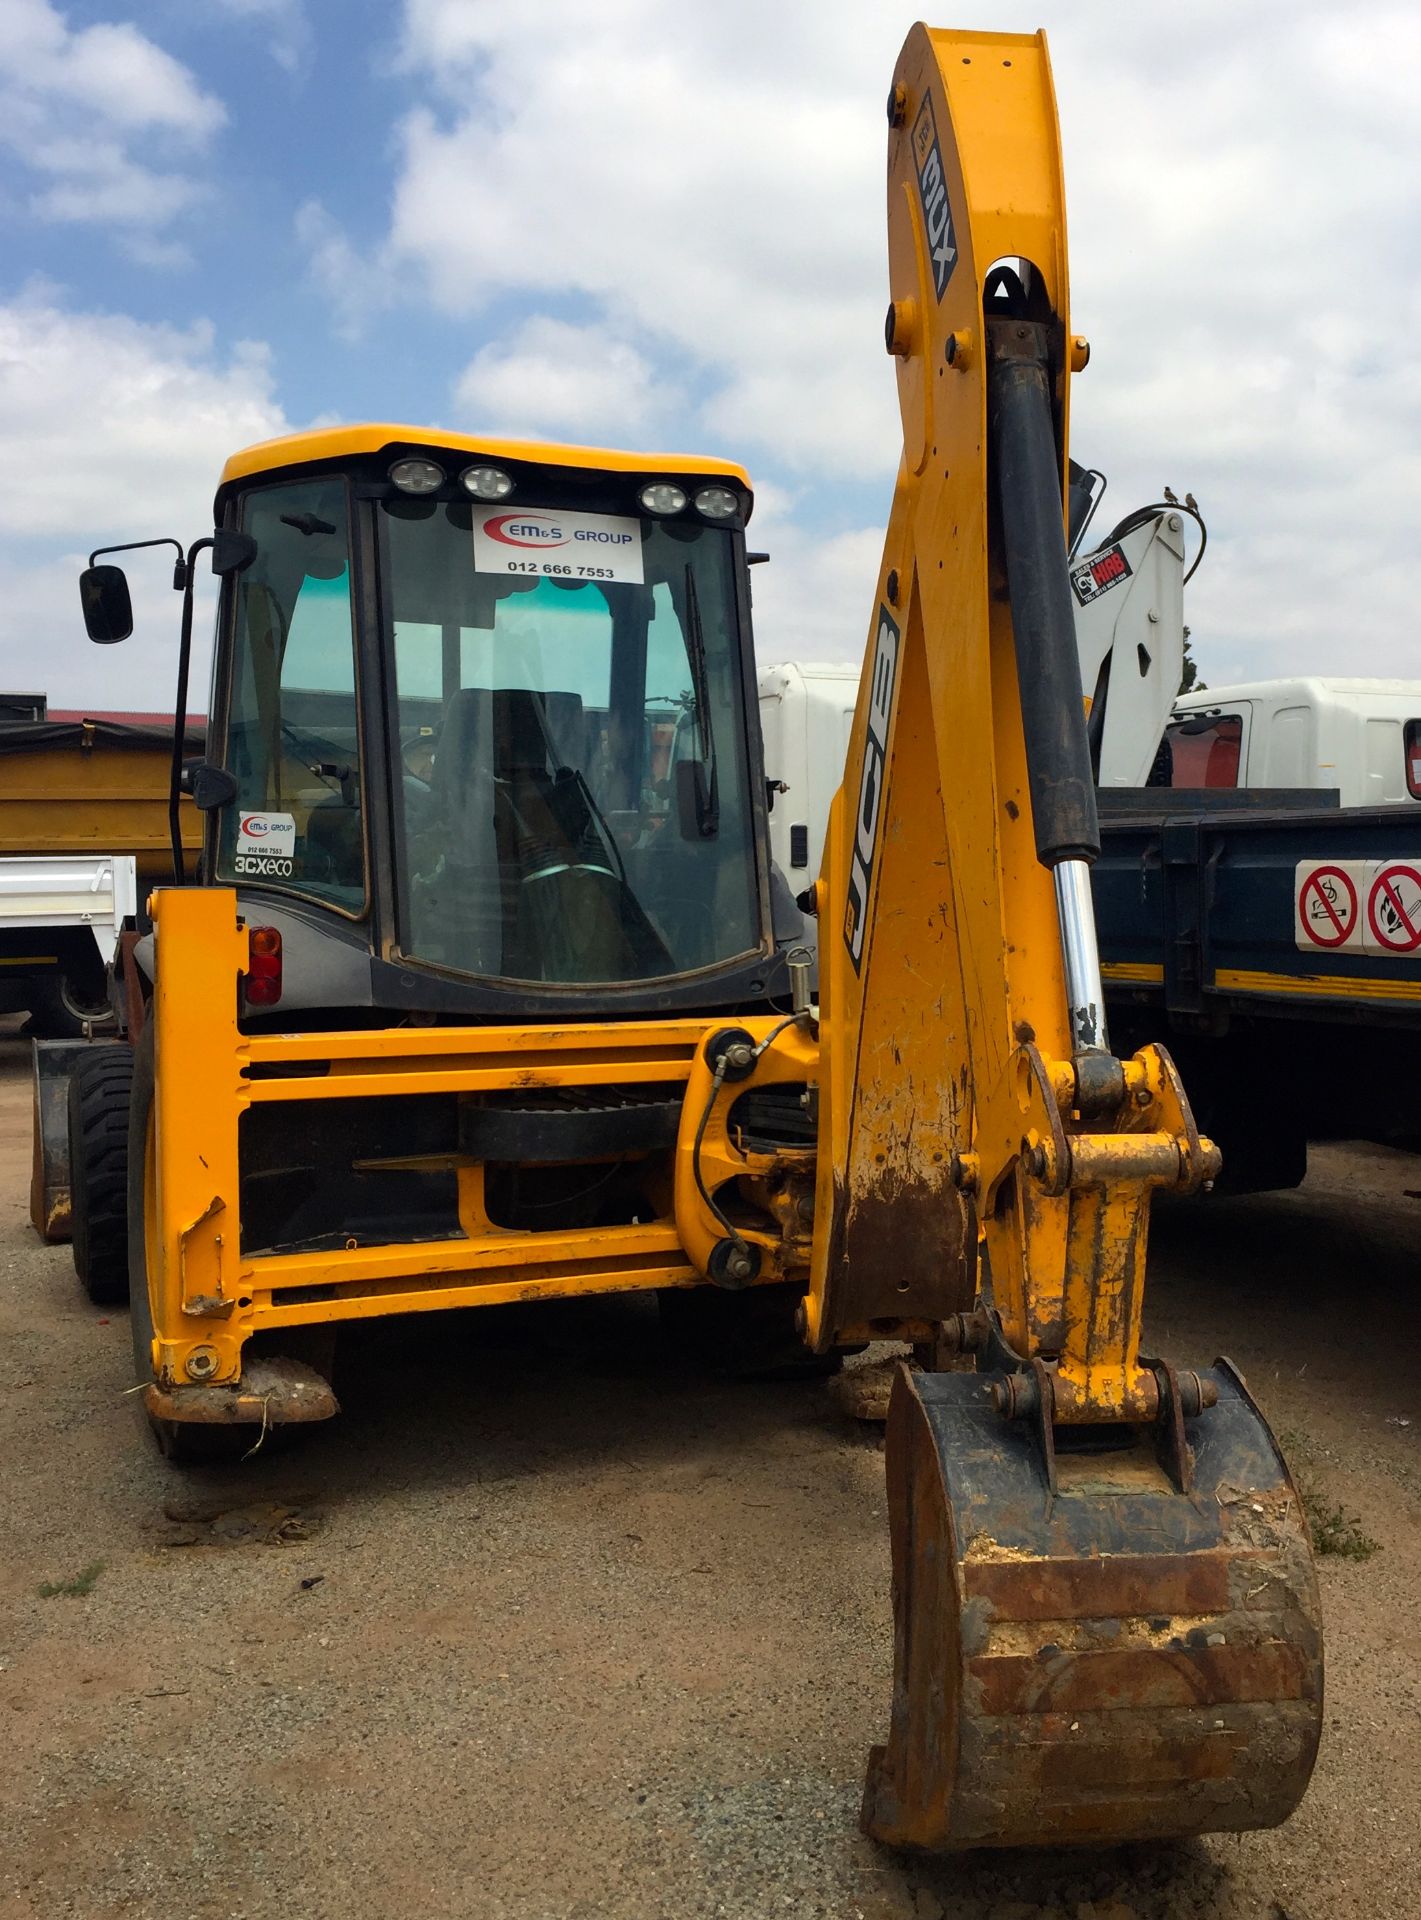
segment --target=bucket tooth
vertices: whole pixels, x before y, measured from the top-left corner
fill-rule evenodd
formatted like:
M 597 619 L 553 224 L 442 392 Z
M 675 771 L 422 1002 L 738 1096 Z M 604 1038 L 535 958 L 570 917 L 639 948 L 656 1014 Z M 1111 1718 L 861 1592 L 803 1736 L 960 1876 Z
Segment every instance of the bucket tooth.
M 1033 1430 L 996 1413 L 983 1375 L 899 1373 L 890 1407 L 887 1453 L 894 1596 L 895 1679 L 888 1745 L 872 1750 L 863 1808 L 864 1830 L 888 1844 L 930 1850 L 1139 1841 L 1278 1824 L 1298 1805 L 1312 1771 L 1322 1723 L 1322 1651 L 1319 1600 L 1301 1505 L 1267 1425 L 1235 1371 L 1222 1361 L 1206 1377 L 1218 1383 L 1219 1404 L 1185 1426 L 1195 1465 L 1191 1495 L 1179 1494 L 1158 1462 L 1149 1434 L 1058 1433 L 1057 1493 L 1051 1494 Z

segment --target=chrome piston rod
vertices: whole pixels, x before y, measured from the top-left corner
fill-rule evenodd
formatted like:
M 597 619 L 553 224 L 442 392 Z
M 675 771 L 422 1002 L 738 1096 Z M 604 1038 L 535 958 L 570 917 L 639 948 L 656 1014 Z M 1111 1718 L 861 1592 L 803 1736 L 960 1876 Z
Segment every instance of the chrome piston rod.
M 1073 1053 L 1093 1049 L 1107 1050 L 1108 1044 L 1089 864 L 1085 860 L 1071 859 L 1061 861 L 1053 870 Z

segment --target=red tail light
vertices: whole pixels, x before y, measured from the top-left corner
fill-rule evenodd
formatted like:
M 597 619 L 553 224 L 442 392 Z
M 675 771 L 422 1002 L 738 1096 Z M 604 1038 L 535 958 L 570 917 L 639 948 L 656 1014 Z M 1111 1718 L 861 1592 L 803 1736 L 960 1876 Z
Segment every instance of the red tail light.
M 257 926 L 249 928 L 248 947 L 248 964 L 244 997 L 249 1006 L 272 1006 L 279 1002 L 282 992 L 282 942 L 280 933 L 275 927 Z

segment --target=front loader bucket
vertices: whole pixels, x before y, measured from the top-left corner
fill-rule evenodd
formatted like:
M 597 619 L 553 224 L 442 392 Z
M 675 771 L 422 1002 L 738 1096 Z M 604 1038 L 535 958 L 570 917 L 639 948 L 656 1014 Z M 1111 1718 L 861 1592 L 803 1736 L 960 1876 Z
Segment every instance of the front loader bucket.
M 1218 1382 L 1219 1404 L 1184 1426 L 1194 1465 L 1189 1493 L 1178 1492 L 1148 1445 L 1103 1451 L 1100 1430 L 1057 1430 L 1057 1493 L 1051 1494 L 1038 1431 L 997 1413 L 984 1375 L 900 1373 L 890 1405 L 887 1450 L 895 1619 L 895 1679 L 889 1742 L 871 1754 L 862 1819 L 866 1831 L 890 1845 L 932 1850 L 1075 1843 L 1105 1845 L 1278 1824 L 1297 1806 L 1311 1774 L 1322 1723 L 1322 1659 L 1319 1600 L 1301 1505 L 1268 1427 L 1235 1371 L 1222 1360 L 1203 1377 Z
M 71 1175 L 68 1129 L 68 1080 L 76 1058 L 90 1049 L 90 1041 L 36 1041 L 32 1043 L 33 1108 L 34 1112 L 30 1217 L 35 1230 L 45 1242 L 68 1241 L 71 1230 Z

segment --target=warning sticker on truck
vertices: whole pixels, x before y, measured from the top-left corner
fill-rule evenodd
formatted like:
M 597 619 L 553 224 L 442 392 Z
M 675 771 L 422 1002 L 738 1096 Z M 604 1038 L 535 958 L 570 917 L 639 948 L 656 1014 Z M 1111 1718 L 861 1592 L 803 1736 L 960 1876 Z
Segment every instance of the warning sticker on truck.
M 1359 929 L 1360 888 L 1364 880 L 1366 863 L 1335 863 L 1303 862 L 1295 869 L 1295 940 L 1300 950 L 1336 950 L 1352 945 L 1360 946 Z
M 1131 576 L 1132 570 L 1120 545 L 1116 543 L 1090 555 L 1071 568 L 1071 585 L 1080 605 L 1087 605 Z
M 1375 953 L 1421 957 L 1421 866 L 1408 862 L 1391 862 L 1373 868 L 1368 889 L 1364 948 Z
M 474 566 L 479 573 L 643 585 L 642 523 L 631 518 L 591 513 L 540 509 L 510 509 L 506 507 L 474 513 L 473 521 Z

